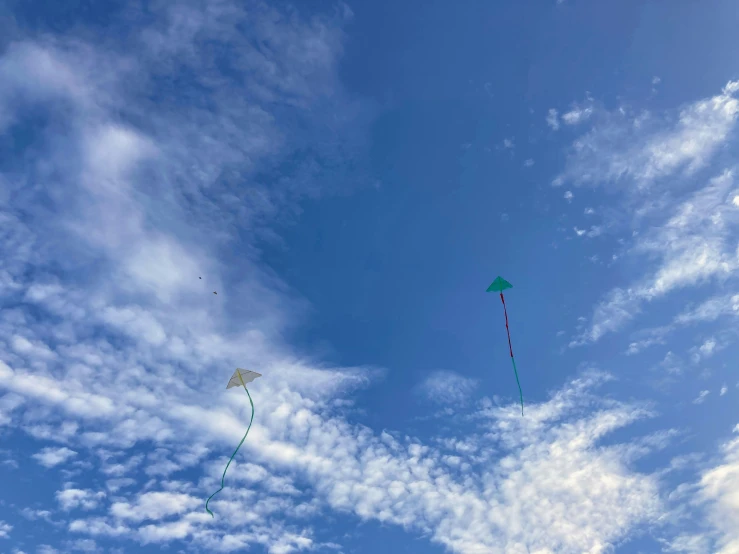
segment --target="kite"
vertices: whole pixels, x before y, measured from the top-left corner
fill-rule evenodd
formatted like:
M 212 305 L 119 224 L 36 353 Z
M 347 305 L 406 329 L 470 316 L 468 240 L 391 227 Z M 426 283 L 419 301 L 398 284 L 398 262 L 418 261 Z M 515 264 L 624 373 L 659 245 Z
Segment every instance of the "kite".
M 227 385 L 227 389 L 234 387 L 242 386 L 248 395 L 251 406 L 252 413 L 248 428 L 244 436 L 231 457 L 224 470 L 221 483 L 221 488 L 210 496 L 206 502 L 206 511 L 214 518 L 214 514 L 208 508 L 208 504 L 215 495 L 222 491 L 225 485 L 225 476 L 228 468 L 233 459 L 245 440 L 251 427 L 254 416 L 254 405 L 250 394 L 246 386 L 246 384 L 261 376 L 261 374 L 251 371 L 237 368 Z
M 516 380 L 519 390 L 521 406 L 522 416 L 524 407 L 523 402 L 523 397 L 512 348 L 507 313 L 503 291 L 513 287 L 510 283 L 501 277 L 499 275 L 488 288 L 485 292 L 499 292 L 501 300 L 503 305 L 505 318 L 505 324 L 507 333 L 510 355 Z

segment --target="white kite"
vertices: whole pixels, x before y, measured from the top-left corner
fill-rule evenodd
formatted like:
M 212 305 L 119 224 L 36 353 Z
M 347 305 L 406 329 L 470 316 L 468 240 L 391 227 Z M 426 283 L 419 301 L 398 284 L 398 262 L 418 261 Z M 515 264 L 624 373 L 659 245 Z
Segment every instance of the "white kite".
M 212 494 L 206 501 L 206 511 L 214 518 L 214 514 L 208 508 L 208 504 L 211 499 L 224 488 L 225 477 L 228 467 L 248 435 L 254 416 L 254 405 L 248 389 L 246 387 L 246 383 L 249 383 L 262 376 L 261 374 L 248 370 L 237 368 L 227 385 L 226 389 L 239 386 L 243 386 L 249 398 L 252 410 L 252 413 L 248 428 L 244 436 L 231 457 L 224 470 L 220 489 Z

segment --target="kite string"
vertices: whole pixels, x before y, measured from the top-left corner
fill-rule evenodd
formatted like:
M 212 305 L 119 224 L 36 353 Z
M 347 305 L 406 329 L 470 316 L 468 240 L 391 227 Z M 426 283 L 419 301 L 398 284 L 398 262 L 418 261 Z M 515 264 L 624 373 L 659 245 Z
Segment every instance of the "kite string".
M 521 406 L 522 414 L 523 415 L 524 408 L 522 391 L 516 366 L 515 361 L 514 354 L 513 356 L 511 341 L 506 307 L 503 293 L 501 291 L 500 295 L 504 308 L 505 322 L 509 347 L 510 356 L 511 358 L 515 376 L 519 390 Z
M 254 416 L 254 405 L 251 397 L 239 372 L 239 377 L 244 388 L 249 398 L 252 411 L 250 422 L 246 432 L 244 436 L 229 460 L 223 473 L 220 489 L 213 493 L 206 501 L 206 511 L 214 518 L 214 514 L 208 509 L 208 502 L 217 494 L 222 491 L 225 485 L 225 477 L 227 470 L 246 438 L 251 427 Z

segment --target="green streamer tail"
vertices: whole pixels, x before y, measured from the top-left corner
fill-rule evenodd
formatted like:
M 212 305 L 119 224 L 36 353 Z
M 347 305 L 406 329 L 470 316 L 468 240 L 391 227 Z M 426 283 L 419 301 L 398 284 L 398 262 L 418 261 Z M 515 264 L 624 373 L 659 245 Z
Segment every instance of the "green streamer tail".
M 214 518 L 214 514 L 208 509 L 208 504 L 213 497 L 217 494 L 222 491 L 225 485 L 225 477 L 227 470 L 234 458 L 237 453 L 244 442 L 249 432 L 254 416 L 254 405 L 252 399 L 248 390 L 242 379 L 242 384 L 248 396 L 251 405 L 252 413 L 248 428 L 244 436 L 231 457 L 226 466 L 223 473 L 220 489 L 215 492 L 207 499 L 206 504 L 206 511 Z
M 511 356 L 514 372 L 517 383 L 519 389 L 520 397 L 521 407 L 522 417 L 524 414 L 524 405 L 523 400 L 522 391 L 519 379 L 515 362 L 515 358 Z

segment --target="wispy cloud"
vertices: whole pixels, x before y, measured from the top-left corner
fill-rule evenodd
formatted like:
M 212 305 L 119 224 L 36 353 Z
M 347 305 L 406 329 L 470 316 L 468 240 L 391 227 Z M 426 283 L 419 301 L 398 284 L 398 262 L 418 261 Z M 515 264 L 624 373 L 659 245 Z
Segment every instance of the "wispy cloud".
M 562 115 L 562 121 L 567 125 L 574 126 L 582 123 L 588 120 L 594 114 L 595 108 L 592 99 L 588 96 L 587 100 L 581 104 L 577 104 L 569 111 Z
M 548 110 L 546 119 L 547 125 L 555 131 L 559 129 L 560 125 L 558 117 L 558 111 L 553 108 Z
M 576 184 L 620 184 L 626 187 L 645 188 L 660 179 L 681 170 L 689 174 L 706 165 L 734 129 L 739 108 L 739 102 L 735 97 L 739 87 L 739 82 L 732 82 L 727 84 L 720 93 L 713 97 L 700 100 L 681 109 L 675 118 L 657 116 L 647 112 L 630 117 L 624 110 L 609 113 L 601 110 L 594 114 L 598 122 L 593 129 L 574 142 L 563 178 Z
M 662 541 L 666 552 L 675 552 L 689 554 L 707 554 L 710 552 L 711 542 L 710 538 L 702 534 L 682 534 L 669 541 Z
M 428 377 L 416 387 L 417 392 L 434 402 L 446 405 L 463 403 L 467 402 L 475 390 L 478 384 L 477 380 L 462 376 L 452 371 L 441 370 L 437 370 L 430 373 Z
M 739 534 L 735 523 L 739 517 L 739 504 L 736 497 L 739 490 L 739 439 L 734 438 L 725 442 L 721 447 L 720 454 L 714 465 L 702 471 L 696 483 L 683 483 L 672 495 L 678 498 L 687 498 L 690 505 L 703 510 L 704 519 L 694 515 L 690 518 L 701 527 L 700 531 L 692 534 L 684 533 L 679 534 L 671 542 L 673 552 L 714 552 L 718 554 L 732 554 L 739 551 Z M 734 431 L 739 433 L 739 425 Z
M 711 322 L 725 316 L 739 316 L 739 294 L 725 294 L 712 297 L 693 308 L 685 311 L 675 318 L 675 324 L 680 325 L 686 325 L 701 322 Z
M 704 390 L 699 393 L 699 395 L 693 400 L 693 404 L 702 404 L 705 400 L 708 395 L 709 395 L 710 391 L 706 390 Z
M 646 335 L 646 338 L 641 338 L 637 340 L 630 342 L 626 352 L 627 355 L 634 355 L 639 353 L 646 349 L 655 345 L 664 345 L 666 341 L 665 337 L 669 331 L 669 327 L 659 328 L 651 329 L 646 332 L 641 333 L 642 336 Z
M 640 312 L 643 304 L 664 296 L 677 289 L 704 283 L 711 279 L 724 278 L 733 274 L 739 266 L 739 258 L 732 242 L 739 219 L 739 213 L 727 199 L 736 186 L 733 173 L 727 171 L 709 181 L 707 185 L 696 190 L 687 198 L 673 206 L 670 214 L 662 224 L 651 228 L 641 235 L 632 247 L 631 254 L 645 256 L 655 261 L 641 279 L 627 288 L 617 288 L 610 291 L 594 310 L 589 329 L 574 340 L 573 345 L 597 340 L 607 333 L 616 331 Z
M 577 227 L 574 227 L 574 231 L 577 236 L 580 237 L 594 238 L 600 236 L 603 232 L 602 226 L 594 225 L 587 229 L 581 229 Z
M 668 336 L 679 328 L 702 323 L 710 323 L 724 317 L 739 317 L 739 295 L 730 293 L 716 295 L 686 309 L 674 317 L 671 323 L 658 327 L 643 329 L 634 334 L 639 337 L 644 337 L 634 341 L 630 344 L 627 353 L 634 354 L 652 346 L 665 344 Z

